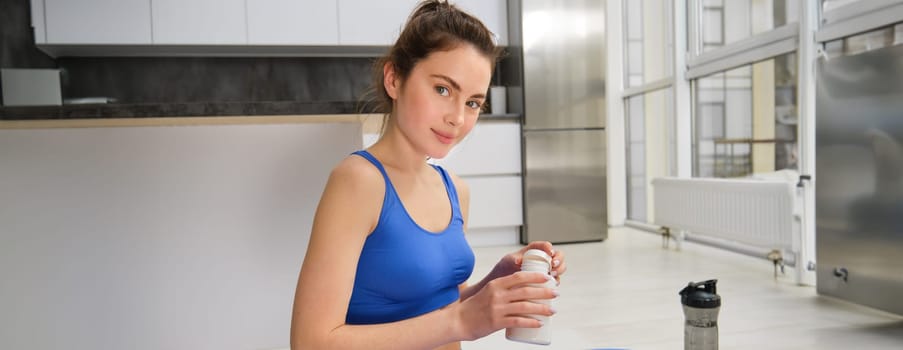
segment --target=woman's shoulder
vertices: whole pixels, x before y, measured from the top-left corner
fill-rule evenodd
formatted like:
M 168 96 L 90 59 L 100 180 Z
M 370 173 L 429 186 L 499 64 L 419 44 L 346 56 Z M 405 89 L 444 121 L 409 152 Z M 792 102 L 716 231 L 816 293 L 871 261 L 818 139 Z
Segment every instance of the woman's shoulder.
M 375 166 L 365 159 L 355 155 L 351 155 L 342 160 L 332 169 L 318 209 L 317 215 L 326 218 L 337 218 L 345 224 L 356 221 L 355 217 L 363 220 L 364 225 L 369 225 L 370 233 L 377 223 L 385 194 L 385 182 L 380 171 Z
M 379 169 L 369 161 L 361 156 L 353 155 L 349 155 L 337 164 L 332 170 L 330 174 L 330 181 L 345 186 L 372 188 L 380 189 L 377 185 L 384 184 L 383 176 Z

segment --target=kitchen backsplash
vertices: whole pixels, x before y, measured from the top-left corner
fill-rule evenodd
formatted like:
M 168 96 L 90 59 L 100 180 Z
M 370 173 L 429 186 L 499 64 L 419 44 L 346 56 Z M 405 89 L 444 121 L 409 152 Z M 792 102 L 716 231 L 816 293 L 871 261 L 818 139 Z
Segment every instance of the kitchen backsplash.
M 213 58 L 203 57 L 181 58 L 134 58 L 100 57 L 85 58 L 72 57 L 59 59 L 58 63 L 62 71 L 62 90 L 64 98 L 110 97 L 123 104 L 138 103 L 239 102 L 294 101 L 306 102 L 357 101 L 370 83 L 371 58 Z

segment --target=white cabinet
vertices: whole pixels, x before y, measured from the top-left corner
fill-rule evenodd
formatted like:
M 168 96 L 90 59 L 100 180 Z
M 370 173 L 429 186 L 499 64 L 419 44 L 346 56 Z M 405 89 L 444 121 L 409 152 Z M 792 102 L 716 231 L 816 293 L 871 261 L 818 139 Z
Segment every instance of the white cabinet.
M 380 1 L 366 0 L 338 0 L 339 24 L 339 45 L 383 46 L 392 45 L 397 38 L 406 20 L 417 4 L 418 0 L 384 0 Z
M 523 224 L 522 198 L 522 178 L 518 175 L 510 176 L 490 176 L 468 177 L 464 179 L 470 187 L 470 204 L 468 221 L 468 228 L 478 228 L 512 226 L 518 226 Z
M 151 15 L 150 0 L 119 0 L 115 1 L 103 0 L 45 0 L 43 1 L 32 1 L 32 13 L 39 11 L 43 8 L 45 38 L 39 38 L 41 30 L 36 28 L 36 42 L 51 44 L 151 44 Z M 36 27 L 42 23 L 34 21 Z
M 508 46 L 507 9 L 507 0 L 457 0 L 454 4 L 481 20 L 487 27 L 491 31 L 498 37 L 498 45 Z
M 247 30 L 245 0 L 153 0 L 152 12 L 153 16 L 153 44 L 165 44 L 230 45 L 244 45 L 248 43 Z
M 248 43 L 252 45 L 313 45 L 334 46 L 339 44 L 338 35 L 338 17 L 337 0 L 247 0 Z
M 168 47 L 166 53 L 198 53 L 197 48 L 207 46 L 232 46 L 233 52 L 240 46 L 269 45 L 316 46 L 337 47 L 336 53 L 342 52 L 341 46 L 388 46 L 393 44 L 418 0 L 195 0 L 30 0 L 36 45 L 49 49 L 64 47 L 68 45 L 94 45 L 79 50 L 79 55 L 107 55 L 103 48 L 118 45 L 144 45 L 142 51 L 157 45 Z M 482 20 L 499 37 L 500 45 L 507 45 L 507 13 L 505 0 L 461 0 L 453 3 Z M 171 44 L 182 48 L 173 50 Z
M 338 0 L 339 8 L 339 41 L 341 45 L 385 46 L 392 45 L 397 38 L 408 17 L 417 5 L 418 0 L 386 0 L 382 1 L 364 0 Z M 497 34 L 502 45 L 507 45 L 507 0 L 462 0 L 452 3 L 478 18 L 493 32 Z
M 510 121 L 487 121 L 479 121 L 469 135 L 453 149 L 451 153 L 444 159 L 437 161 L 441 165 L 451 170 L 460 176 L 489 175 L 508 175 L 521 173 L 521 136 L 519 123 Z
M 494 121 L 490 119 L 478 122 L 467 138 L 457 145 L 447 157 L 436 162 L 462 178 L 470 187 L 470 213 L 468 225 L 469 232 L 477 232 L 481 229 L 519 226 L 523 224 L 521 162 L 521 131 L 519 122 L 507 120 Z M 515 243 L 512 239 L 509 244 Z

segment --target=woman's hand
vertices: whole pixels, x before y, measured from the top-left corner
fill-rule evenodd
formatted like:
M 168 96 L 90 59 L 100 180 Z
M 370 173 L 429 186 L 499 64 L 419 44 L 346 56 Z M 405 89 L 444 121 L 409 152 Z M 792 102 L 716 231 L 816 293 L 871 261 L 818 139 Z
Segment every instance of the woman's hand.
M 527 250 L 534 249 L 539 249 L 545 251 L 552 259 L 552 267 L 551 274 L 560 284 L 560 277 L 565 273 L 567 269 L 563 252 L 559 250 L 555 250 L 550 242 L 544 241 L 534 241 L 515 252 L 505 255 L 496 265 L 490 274 L 491 277 L 497 278 L 510 275 L 520 270 L 523 259 L 523 255 Z
M 519 272 L 497 278 L 489 282 L 474 295 L 458 304 L 455 309 L 457 319 L 456 326 L 463 340 L 473 340 L 483 337 L 503 328 L 537 328 L 542 325 L 540 321 L 523 315 L 539 315 L 552 316 L 554 312 L 549 305 L 532 302 L 527 300 L 551 299 L 557 296 L 557 292 L 553 289 L 531 286 L 529 284 L 542 284 L 547 282 L 551 276 L 535 272 Z

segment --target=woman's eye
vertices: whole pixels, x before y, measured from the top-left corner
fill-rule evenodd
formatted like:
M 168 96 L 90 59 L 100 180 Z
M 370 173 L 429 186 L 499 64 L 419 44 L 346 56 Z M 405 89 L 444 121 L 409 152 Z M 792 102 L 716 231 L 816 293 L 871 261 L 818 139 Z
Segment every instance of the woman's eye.
M 467 104 L 471 109 L 479 109 L 481 108 L 481 104 L 479 102 L 475 101 L 468 101 Z
M 447 88 L 443 86 L 436 86 L 435 88 L 436 92 L 440 94 L 442 96 L 448 96 L 449 91 L 448 88 Z

